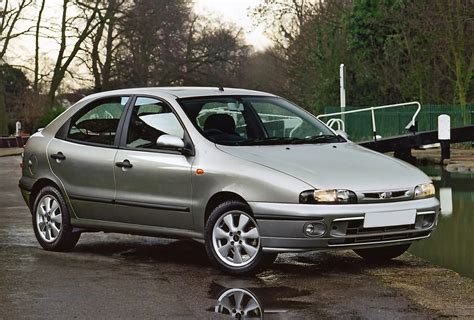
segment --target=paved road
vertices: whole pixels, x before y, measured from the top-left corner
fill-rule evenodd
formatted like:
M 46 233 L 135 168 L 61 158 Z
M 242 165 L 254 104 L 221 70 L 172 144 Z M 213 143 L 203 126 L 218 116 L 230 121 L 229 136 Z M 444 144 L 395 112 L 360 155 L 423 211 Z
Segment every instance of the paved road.
M 31 225 L 30 213 L 22 201 L 17 185 L 19 174 L 19 157 L 0 158 L 0 319 L 92 319 L 169 318 L 189 319 L 230 319 L 230 316 L 215 312 L 224 312 L 239 300 L 254 315 L 263 311 L 267 319 L 367 318 L 418 319 L 449 316 L 474 317 L 474 285 L 472 280 L 460 277 L 454 272 L 438 268 L 407 254 L 400 259 L 384 266 L 370 266 L 350 252 L 281 255 L 272 268 L 254 277 L 237 278 L 224 275 L 210 265 L 200 244 L 190 241 L 174 241 L 144 237 L 99 233 L 83 234 L 75 250 L 69 253 L 53 253 L 42 250 L 35 240 Z

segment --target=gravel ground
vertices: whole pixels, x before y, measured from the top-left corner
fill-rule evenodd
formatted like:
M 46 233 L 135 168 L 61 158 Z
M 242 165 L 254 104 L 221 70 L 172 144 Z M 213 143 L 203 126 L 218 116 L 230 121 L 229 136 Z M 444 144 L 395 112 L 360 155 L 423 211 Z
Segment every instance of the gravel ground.
M 35 240 L 31 225 L 31 216 L 21 197 L 17 186 L 20 173 L 19 157 L 3 157 L 0 163 L 0 319 L 131 319 L 135 318 L 230 319 L 229 315 L 217 313 L 236 301 L 236 291 L 242 298 L 242 305 L 257 314 L 263 312 L 266 319 L 313 319 L 317 318 L 368 319 L 429 319 L 441 317 L 474 318 L 474 281 L 407 254 L 389 264 L 376 266 L 367 264 L 351 252 L 346 251 L 280 255 L 274 266 L 257 276 L 236 278 L 221 273 L 209 264 L 202 245 L 191 241 L 179 241 L 115 234 L 93 233 L 83 234 L 75 250 L 68 253 L 56 253 L 43 251 Z

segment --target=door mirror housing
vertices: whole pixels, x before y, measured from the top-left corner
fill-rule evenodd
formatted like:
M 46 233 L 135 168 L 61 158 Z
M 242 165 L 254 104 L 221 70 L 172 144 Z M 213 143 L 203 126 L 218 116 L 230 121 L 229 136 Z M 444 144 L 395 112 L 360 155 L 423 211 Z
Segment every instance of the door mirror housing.
M 158 138 L 156 142 L 157 147 L 164 149 L 172 149 L 176 150 L 181 151 L 183 150 L 185 146 L 184 141 L 180 138 L 176 136 L 172 135 L 165 134 L 158 137 Z
M 335 130 L 336 134 L 344 138 L 344 139 L 348 140 L 348 135 L 345 131 L 341 130 L 336 130 L 336 132 Z

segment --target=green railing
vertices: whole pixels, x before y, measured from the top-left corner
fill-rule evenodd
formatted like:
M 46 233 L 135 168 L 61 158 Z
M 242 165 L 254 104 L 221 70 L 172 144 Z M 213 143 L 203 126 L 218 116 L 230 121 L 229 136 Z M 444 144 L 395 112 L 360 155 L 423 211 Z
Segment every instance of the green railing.
M 467 105 L 464 110 L 458 105 L 422 105 L 422 109 L 417 118 L 418 131 L 422 131 L 437 130 L 438 115 L 447 114 L 451 116 L 451 127 L 460 127 L 465 125 L 464 119 L 466 118 L 469 124 L 474 124 L 474 105 Z M 377 130 L 377 134 L 383 137 L 389 137 L 407 133 L 405 128 L 412 118 L 415 111 L 413 107 L 402 106 L 402 107 L 392 109 L 376 110 L 375 115 Z M 371 140 L 373 135 L 372 132 L 372 121 L 370 112 L 346 114 L 345 117 L 346 130 L 352 140 L 356 141 Z M 332 113 L 340 111 L 340 107 L 326 107 L 324 113 Z M 346 107 L 346 111 L 361 109 L 367 107 Z M 330 118 L 323 119 L 326 123 Z

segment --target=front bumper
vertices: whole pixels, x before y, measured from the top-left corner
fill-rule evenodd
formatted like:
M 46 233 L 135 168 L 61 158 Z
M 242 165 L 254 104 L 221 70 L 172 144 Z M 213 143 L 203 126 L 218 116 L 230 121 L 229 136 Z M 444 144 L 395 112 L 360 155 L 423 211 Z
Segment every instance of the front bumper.
M 362 248 L 395 245 L 422 239 L 429 237 L 436 226 L 439 213 L 439 201 L 435 198 L 385 203 L 358 204 L 348 205 L 323 205 L 249 202 L 258 224 L 263 251 L 284 252 L 293 252 L 345 248 Z M 415 209 L 417 213 L 416 224 L 408 225 L 371 228 L 364 228 L 363 225 L 366 213 L 406 210 Z M 310 237 L 305 235 L 304 226 L 310 222 L 323 222 L 327 228 L 326 233 L 320 237 Z

